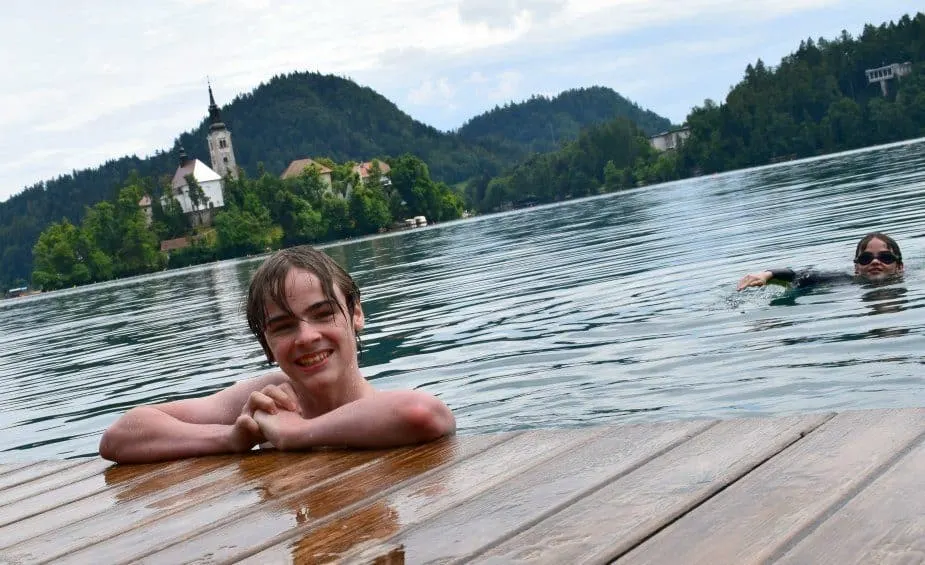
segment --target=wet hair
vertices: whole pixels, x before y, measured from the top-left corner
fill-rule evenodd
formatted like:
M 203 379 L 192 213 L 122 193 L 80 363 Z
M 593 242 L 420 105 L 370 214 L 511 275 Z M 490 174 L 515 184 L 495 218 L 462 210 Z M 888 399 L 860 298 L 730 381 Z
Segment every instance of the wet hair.
M 303 245 L 280 250 L 269 257 L 257 270 L 252 277 L 248 292 L 246 306 L 246 315 L 249 328 L 259 341 L 270 363 L 275 361 L 265 336 L 267 316 L 267 303 L 271 302 L 293 317 L 298 317 L 291 309 L 286 298 L 286 278 L 291 269 L 302 269 L 314 275 L 319 279 L 324 297 L 338 308 L 345 317 L 352 322 L 352 317 L 360 300 L 360 290 L 350 275 L 328 255 L 308 245 Z M 345 298 L 345 304 L 339 303 L 334 290 L 335 284 Z M 357 335 L 358 353 L 362 345 Z
M 857 245 L 855 255 L 855 262 L 860 254 L 863 253 L 869 243 L 874 239 L 878 239 L 884 242 L 892 253 L 897 256 L 897 264 L 901 266 L 903 265 L 902 256 L 898 243 L 891 237 L 881 232 L 873 232 L 864 236 Z

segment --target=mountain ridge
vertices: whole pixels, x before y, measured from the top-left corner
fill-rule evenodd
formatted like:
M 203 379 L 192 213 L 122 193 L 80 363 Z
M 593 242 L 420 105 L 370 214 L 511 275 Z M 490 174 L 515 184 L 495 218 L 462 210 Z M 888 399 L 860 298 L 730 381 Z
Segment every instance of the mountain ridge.
M 426 161 L 434 178 L 454 185 L 476 176 L 496 175 L 537 150 L 527 142 L 506 140 L 490 131 L 474 140 L 453 132 L 444 132 L 412 117 L 383 95 L 344 77 L 299 71 L 275 76 L 220 108 L 223 119 L 231 134 L 238 165 L 248 174 L 257 175 L 264 171 L 277 175 L 294 159 L 307 157 L 329 157 L 339 162 L 368 160 L 411 153 Z M 128 155 L 108 160 L 100 166 L 78 170 L 33 184 L 0 204 L 0 287 L 28 281 L 32 262 L 32 247 L 45 226 L 65 218 L 77 225 L 90 205 L 114 198 L 133 170 L 145 178 L 162 180 L 174 174 L 181 144 L 189 155 L 208 163 L 206 141 L 209 120 L 205 113 L 196 128 L 180 133 L 169 151 L 158 150 L 146 157 Z M 584 128 L 604 119 L 612 119 L 616 100 L 626 100 L 610 88 L 598 87 L 590 93 L 581 91 L 583 116 L 557 116 L 555 123 L 568 124 L 568 132 L 557 141 L 567 141 L 576 124 Z M 526 106 L 535 112 L 536 101 L 508 104 L 499 114 L 493 110 L 473 117 L 470 122 L 488 114 L 496 124 L 505 124 L 505 117 Z M 565 91 L 555 98 L 576 96 Z

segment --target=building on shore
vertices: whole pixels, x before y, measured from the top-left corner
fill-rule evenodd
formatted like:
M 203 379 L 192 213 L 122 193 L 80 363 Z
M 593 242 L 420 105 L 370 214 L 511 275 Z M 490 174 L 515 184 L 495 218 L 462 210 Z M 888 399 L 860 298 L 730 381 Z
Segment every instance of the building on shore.
M 171 197 L 177 200 L 183 212 L 187 217 L 191 226 L 211 225 L 216 210 L 224 207 L 223 191 L 225 178 L 237 179 L 239 174 L 231 138 L 231 133 L 223 122 L 220 110 L 215 101 L 210 83 L 208 87 L 209 99 L 209 130 L 207 141 L 211 163 L 211 168 L 198 159 L 189 157 L 181 145 L 178 165 L 171 182 Z M 150 195 L 145 194 L 138 204 L 144 212 L 149 226 L 153 219 Z M 193 178 L 202 192 L 191 191 L 190 182 Z M 167 195 L 162 200 L 162 204 L 166 204 Z
M 171 182 L 171 195 L 177 202 L 193 227 L 211 225 L 216 210 L 224 207 L 223 188 L 223 179 L 218 173 L 198 159 L 189 159 L 181 145 L 180 162 Z M 201 194 L 197 194 L 191 188 L 193 179 L 201 190 Z
M 322 164 L 317 162 L 310 158 L 293 160 L 280 176 L 283 180 L 297 177 L 307 170 L 313 168 L 317 170 L 322 181 L 328 190 L 332 190 L 332 169 Z
M 667 131 L 649 137 L 649 141 L 653 148 L 661 152 L 671 150 L 676 150 L 690 135 L 690 127 L 682 127 L 677 129 Z
M 894 79 L 899 79 L 912 73 L 912 62 L 905 62 L 903 63 L 894 63 L 884 66 L 865 70 L 865 74 L 869 85 L 879 81 L 883 96 L 887 96 L 888 92 L 887 81 Z

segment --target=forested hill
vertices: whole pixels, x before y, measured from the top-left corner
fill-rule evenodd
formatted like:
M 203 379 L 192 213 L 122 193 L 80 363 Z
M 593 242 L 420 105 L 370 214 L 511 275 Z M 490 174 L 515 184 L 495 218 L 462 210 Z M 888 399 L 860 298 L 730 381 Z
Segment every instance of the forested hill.
M 524 102 L 507 104 L 493 109 L 470 120 L 457 131 L 462 138 L 473 141 L 491 141 L 504 145 L 515 146 L 526 154 L 547 152 L 559 149 L 566 142 L 577 139 L 581 130 L 589 126 L 610 121 L 619 117 L 626 118 L 647 134 L 651 135 L 670 129 L 672 125 L 669 120 L 649 110 L 644 110 L 608 87 L 597 87 L 567 90 L 552 98 L 535 96 Z
M 222 110 L 222 118 L 232 133 L 235 152 L 238 164 L 253 175 L 260 161 L 270 173 L 279 174 L 294 159 L 308 157 L 328 157 L 338 162 L 412 153 L 425 160 L 435 178 L 452 183 L 464 180 L 479 170 L 478 162 L 500 166 L 497 157 L 478 145 L 438 130 L 411 118 L 392 102 L 372 89 L 337 76 L 312 73 L 294 73 L 275 77 L 248 94 L 240 96 Z M 209 126 L 204 120 L 197 130 L 180 135 L 180 140 L 187 150 L 202 148 L 207 164 L 209 159 L 204 145 Z
M 313 73 L 295 73 L 275 77 L 222 108 L 222 118 L 231 132 L 238 164 L 251 176 L 256 176 L 260 162 L 270 174 L 280 174 L 293 159 L 308 157 L 329 157 L 338 162 L 413 154 L 425 160 L 434 179 L 453 184 L 475 176 L 488 177 L 499 174 L 534 149 L 533 138 L 519 133 L 517 141 L 502 144 L 470 139 L 457 133 L 441 132 L 406 115 L 396 105 L 370 88 L 336 76 Z M 0 289 L 28 282 L 31 273 L 32 249 L 41 231 L 49 224 L 66 218 L 77 225 L 88 207 L 105 200 L 113 200 L 133 170 L 148 179 L 173 176 L 179 154 L 175 146 L 170 152 L 158 152 L 149 158 L 121 157 L 96 168 L 78 171 L 36 184 L 0 204 Z M 530 107 L 533 119 L 554 124 L 572 124 L 556 132 L 556 141 L 562 143 L 578 136 L 574 123 L 591 124 L 598 114 L 579 103 L 563 103 L 575 94 L 565 94 L 558 105 L 530 103 L 512 105 L 500 111 L 515 111 L 519 106 Z M 188 155 L 210 163 L 206 143 L 208 98 L 203 91 L 203 120 L 196 129 L 178 136 Z M 545 145 L 549 138 L 548 127 L 539 133 Z M 542 107 L 556 115 L 543 116 Z
M 746 68 L 743 79 L 730 92 L 722 105 L 709 101 L 691 111 L 687 119 L 692 134 L 680 151 L 679 174 L 708 173 L 763 164 L 783 159 L 799 158 L 925 136 L 925 13 L 876 26 L 867 24 L 857 38 L 844 31 L 834 39 L 808 39 L 776 66 L 767 65 L 760 59 Z M 879 83 L 869 84 L 864 70 L 911 62 L 911 74 L 887 81 L 887 96 L 883 95 Z

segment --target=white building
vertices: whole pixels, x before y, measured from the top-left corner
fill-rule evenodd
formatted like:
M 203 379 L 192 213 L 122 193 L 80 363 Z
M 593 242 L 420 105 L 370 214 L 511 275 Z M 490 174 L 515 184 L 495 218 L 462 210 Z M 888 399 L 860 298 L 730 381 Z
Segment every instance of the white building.
M 660 133 L 649 137 L 650 144 L 658 151 L 674 150 L 680 147 L 681 143 L 690 136 L 690 128 L 683 127 L 678 129 Z
M 215 210 L 224 207 L 223 184 L 225 177 L 238 179 L 238 170 L 231 140 L 231 134 L 222 121 L 220 110 L 215 102 L 211 86 L 209 84 L 209 132 L 207 138 L 212 168 L 197 159 L 190 159 L 181 145 L 180 150 L 180 164 L 173 177 L 171 184 L 171 194 L 177 201 L 193 226 L 204 225 L 211 225 Z M 203 191 L 205 197 L 197 205 L 191 197 L 187 180 L 187 175 L 192 175 Z M 145 195 L 138 203 L 145 213 L 149 226 L 152 220 L 151 201 L 149 195 Z M 161 201 L 164 206 L 168 203 L 166 195 Z
M 222 177 L 215 171 L 197 159 L 189 159 L 181 146 L 180 164 L 175 173 L 171 182 L 171 194 L 178 202 L 182 210 L 189 218 L 192 225 L 211 225 L 214 209 L 218 209 L 224 206 L 222 187 Z M 187 175 L 192 175 L 200 187 L 205 197 L 197 206 L 190 196 L 189 186 Z
M 888 93 L 887 81 L 894 79 L 899 79 L 912 73 L 912 62 L 906 62 L 902 63 L 893 63 L 889 65 L 877 68 L 865 70 L 869 85 L 879 81 L 883 95 L 887 97 Z

